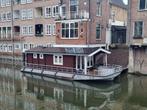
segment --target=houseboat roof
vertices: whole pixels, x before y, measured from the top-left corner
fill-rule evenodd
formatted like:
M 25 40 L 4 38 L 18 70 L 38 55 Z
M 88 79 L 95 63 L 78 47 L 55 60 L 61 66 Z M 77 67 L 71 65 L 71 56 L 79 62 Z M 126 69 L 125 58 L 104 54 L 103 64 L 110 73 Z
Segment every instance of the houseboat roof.
M 113 5 L 115 5 L 122 8 L 127 9 L 127 5 L 124 4 L 123 0 L 110 0 L 110 3 Z
M 110 52 L 109 51 L 102 48 L 71 48 L 57 47 L 44 47 L 38 46 L 40 47 L 36 47 L 26 51 L 25 53 L 45 53 L 50 54 L 48 53 L 52 54 L 56 53 L 61 54 L 68 54 L 72 55 L 79 54 L 85 55 L 92 56 L 100 52 L 108 54 L 112 53 Z

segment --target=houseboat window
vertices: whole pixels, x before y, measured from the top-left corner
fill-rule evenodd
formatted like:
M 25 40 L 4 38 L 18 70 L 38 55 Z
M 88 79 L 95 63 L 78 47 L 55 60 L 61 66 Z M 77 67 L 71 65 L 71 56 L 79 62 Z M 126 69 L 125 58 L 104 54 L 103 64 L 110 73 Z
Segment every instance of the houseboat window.
M 37 54 L 35 52 L 33 55 L 34 60 L 35 59 L 37 59 Z
M 53 63 L 56 65 L 63 65 L 63 55 L 54 55 L 53 60 L 54 58 L 53 62 L 54 61 Z
M 39 56 L 40 59 L 43 59 L 44 57 L 43 53 L 42 55 L 41 53 Z
M 100 30 L 101 27 L 100 24 L 97 23 L 96 26 L 96 39 L 100 39 L 101 28 Z
M 62 38 L 72 39 L 73 38 L 77 38 L 78 36 L 78 22 L 74 22 L 76 23 L 62 23 Z
M 143 31 L 143 21 L 136 21 L 134 25 L 134 37 L 137 38 L 135 37 L 139 38 L 137 37 L 142 37 Z
M 139 3 L 139 9 L 142 10 L 147 9 L 147 0 L 140 0 Z

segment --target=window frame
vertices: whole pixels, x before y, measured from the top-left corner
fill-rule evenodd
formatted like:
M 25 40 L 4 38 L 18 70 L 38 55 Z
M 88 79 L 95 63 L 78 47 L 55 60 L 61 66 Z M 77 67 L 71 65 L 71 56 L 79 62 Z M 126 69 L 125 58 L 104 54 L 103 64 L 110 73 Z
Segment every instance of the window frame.
M 53 57 L 53 64 L 56 65 L 63 65 L 63 60 L 64 62 L 63 58 L 63 55 L 59 54 L 54 54 Z M 61 60 L 60 58 L 61 56 Z
M 144 32 L 144 22 L 140 20 L 141 21 L 134 21 L 133 26 L 133 38 L 139 39 L 137 38 L 143 38 Z M 140 36 L 136 35 L 138 36 L 135 35 L 136 30 L 135 29 L 135 23 L 137 22 L 142 22 L 142 35 Z
M 100 40 L 101 38 L 101 24 L 100 23 L 96 23 L 96 40 Z M 97 29 L 98 27 L 97 26 L 99 25 L 99 39 L 97 36 Z
M 38 58 L 38 54 L 37 53 L 33 53 L 33 59 L 37 59 Z
M 145 0 L 145 5 L 144 3 L 145 7 L 146 8 L 142 9 L 140 7 L 141 3 L 140 5 L 141 1 L 141 0 L 137 1 L 139 2 L 138 5 L 138 10 L 141 11 L 147 10 L 147 0 Z
M 45 18 L 50 18 L 52 15 L 52 7 L 50 6 L 46 7 L 45 8 Z M 49 10 L 50 8 L 50 11 L 47 11 L 47 8 Z M 50 13 L 47 13 L 48 12 Z
M 39 56 L 40 59 L 44 59 L 44 54 L 42 53 L 40 53 Z
M 59 6 L 57 5 L 53 6 L 52 7 L 52 17 L 57 17 L 59 15 L 60 11 Z M 58 10 L 58 11 L 57 12 L 57 10 Z M 54 13 L 54 11 L 55 11 L 55 12 Z
M 51 35 L 52 33 L 52 28 L 51 30 L 52 26 L 51 24 L 46 24 L 45 27 L 45 35 Z
M 100 2 L 97 2 L 96 7 L 96 16 L 102 16 L 102 2 L 98 1 Z M 99 7 L 98 8 L 98 6 L 99 6 Z
M 79 39 L 79 28 L 79 22 L 63 22 L 62 25 L 64 24 L 65 25 L 64 29 L 62 26 L 61 30 L 61 33 L 62 37 L 60 38 L 65 39 Z M 73 34 L 77 35 L 76 34 L 76 29 L 78 33 L 77 32 L 78 35 L 76 36 L 71 37 L 71 29 L 73 29 L 75 33 Z M 66 36 L 67 32 L 66 34 L 67 31 L 69 35 L 67 36 L 69 37 L 64 36 L 66 37 L 63 37 L 63 30 L 66 32 L 64 32 Z M 74 28 L 71 28 L 71 24 L 73 23 L 74 24 Z M 77 23 L 78 25 L 76 28 L 75 23 Z M 68 23 L 68 27 L 67 29 L 67 25 Z

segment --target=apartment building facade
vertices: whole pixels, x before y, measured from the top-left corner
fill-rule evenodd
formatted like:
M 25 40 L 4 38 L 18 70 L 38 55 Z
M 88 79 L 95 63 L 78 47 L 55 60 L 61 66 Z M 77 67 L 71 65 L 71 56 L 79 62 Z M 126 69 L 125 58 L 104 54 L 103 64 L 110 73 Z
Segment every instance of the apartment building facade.
M 104 47 L 113 43 L 125 43 L 126 36 L 124 34 L 126 30 L 126 26 L 127 14 L 126 6 L 123 4 L 122 0 L 13 0 L 13 27 L 12 24 L 12 15 L 11 0 L 1 0 L 0 11 L 0 49 L 1 55 L 11 55 L 13 48 L 13 40 L 14 42 L 14 48 L 16 55 L 21 55 L 21 52 L 37 46 L 41 46 L 70 47 L 90 47 L 88 46 L 95 47 Z
M 129 71 L 132 72 L 137 72 L 145 74 L 147 74 L 146 68 L 147 66 L 147 34 L 146 27 L 147 29 L 147 0 L 130 0 L 129 3 L 129 11 L 130 15 L 128 21 L 129 19 L 130 24 L 128 28 L 129 28 L 130 45 L 130 49 L 129 64 Z
M 14 42 L 14 50 L 16 55 L 21 56 L 21 53 L 26 50 L 40 45 L 45 46 L 50 46 L 50 45 L 55 43 L 55 36 L 56 32 L 55 27 L 55 20 L 59 11 L 58 7 L 57 7 L 59 3 L 59 0 L 12 0 L 14 1 L 8 0 L 1 0 L 0 9 L 0 49 L 1 55 L 6 56 L 12 56 L 13 44 Z M 13 2 L 13 9 L 11 6 L 11 2 Z M 12 13 L 12 9 L 13 11 L 13 16 Z M 13 17 L 13 22 L 12 19 L 12 15 Z
M 62 0 L 60 6 L 61 12 L 59 17 L 56 21 L 56 34 L 57 32 L 56 39 L 56 43 L 59 44 L 65 44 L 70 45 L 68 44 L 79 45 L 92 45 L 97 44 L 97 46 L 105 45 L 109 45 L 115 43 L 126 43 L 126 36 L 127 14 L 127 6 L 125 5 L 124 4 L 122 0 L 92 0 L 94 1 L 88 0 Z

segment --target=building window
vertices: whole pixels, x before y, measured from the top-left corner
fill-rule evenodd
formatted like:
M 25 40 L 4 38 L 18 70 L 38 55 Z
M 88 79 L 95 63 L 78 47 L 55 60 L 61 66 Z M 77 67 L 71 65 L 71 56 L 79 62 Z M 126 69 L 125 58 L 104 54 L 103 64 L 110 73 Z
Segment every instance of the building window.
M 27 26 L 23 26 L 22 29 L 22 35 L 27 35 Z
M 21 0 L 21 4 L 32 3 L 32 0 Z
M 28 9 L 27 12 L 27 19 L 32 19 L 33 17 L 33 10 L 32 9 Z
M 28 26 L 28 35 L 33 35 L 33 26 Z
M 139 38 L 143 36 L 143 21 L 136 21 L 134 24 L 134 38 Z
M 54 63 L 53 61 L 54 65 L 63 65 L 63 55 L 54 55 L 53 58 Z
M 29 26 L 22 26 L 22 35 L 33 35 L 33 26 L 31 25 Z
M 15 49 L 20 49 L 20 44 L 16 44 L 15 47 Z
M 21 10 L 21 16 L 22 20 L 31 19 L 33 18 L 33 10 L 31 9 L 25 9 Z
M 61 9 L 61 16 L 66 16 L 66 6 L 62 6 Z
M 4 7 L 5 5 L 6 0 L 1 0 L 1 7 Z
M 42 59 L 44 59 L 44 55 L 43 54 L 39 54 L 39 58 Z
M 46 18 L 51 17 L 52 13 L 52 8 L 50 7 L 46 7 L 45 10 L 45 16 Z
M 7 12 L 7 19 L 8 21 L 11 20 L 11 13 L 9 12 Z
M 53 6 L 52 12 L 53 11 L 52 15 L 53 17 L 58 16 L 59 12 L 59 6 Z
M 24 45 L 23 49 L 27 50 L 28 48 L 28 44 L 24 44 Z
M 56 33 L 56 27 L 54 23 L 52 26 L 52 34 L 55 35 Z
M 32 0 L 26 0 L 28 4 L 29 3 L 32 3 Z
M 46 29 L 45 34 L 47 35 L 51 35 L 51 24 L 48 24 L 47 26 L 46 24 L 45 31 Z
M 36 24 L 35 27 L 35 36 L 43 36 L 43 24 Z
M 101 28 L 100 24 L 97 24 L 96 27 L 96 39 L 100 39 L 101 33 Z
M 147 0 L 140 0 L 139 3 L 139 9 L 142 10 L 147 9 Z
M 77 38 L 78 36 L 78 22 L 74 22 L 76 23 L 62 23 L 62 38 L 72 39 L 73 38 Z
M 34 60 L 35 59 L 37 59 L 37 54 L 35 52 L 33 55 Z
M 2 13 L 2 21 L 6 21 L 7 17 L 6 18 L 6 13 Z
M 12 45 L 9 45 L 8 47 L 8 51 L 11 52 L 12 52 L 13 48 L 12 50 Z
M 97 2 L 97 7 L 96 14 L 97 16 L 101 16 L 102 14 L 102 2 Z
M 26 0 L 21 0 L 21 4 L 26 4 Z
M 11 4 L 11 0 L 6 0 L 6 6 L 10 6 Z
M 70 0 L 70 14 L 72 19 L 77 18 L 78 12 L 78 0 Z
M 27 18 L 27 14 L 26 10 L 21 10 L 21 16 L 22 20 L 28 19 Z
M 34 47 L 34 44 L 30 44 L 30 49 Z

